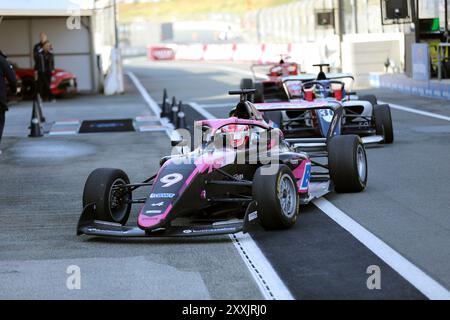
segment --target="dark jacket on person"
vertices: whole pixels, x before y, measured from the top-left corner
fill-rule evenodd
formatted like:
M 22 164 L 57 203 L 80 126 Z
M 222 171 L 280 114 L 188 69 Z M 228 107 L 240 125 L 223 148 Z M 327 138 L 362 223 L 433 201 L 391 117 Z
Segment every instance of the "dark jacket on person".
M 42 49 L 38 54 L 36 58 L 35 70 L 39 73 L 42 74 L 50 74 L 53 72 L 54 68 L 54 55 L 50 52 L 46 52 Z
M 42 44 L 43 43 L 39 42 L 38 43 L 34 45 L 33 50 L 34 66 L 35 71 L 36 69 L 36 65 L 38 57 L 39 54 L 43 51 Z
M 8 110 L 7 103 L 7 86 L 8 84 L 12 93 L 16 93 L 17 89 L 17 82 L 15 72 L 12 65 L 8 61 L 6 56 L 0 51 L 0 111 Z M 5 80 L 6 77 L 7 83 Z

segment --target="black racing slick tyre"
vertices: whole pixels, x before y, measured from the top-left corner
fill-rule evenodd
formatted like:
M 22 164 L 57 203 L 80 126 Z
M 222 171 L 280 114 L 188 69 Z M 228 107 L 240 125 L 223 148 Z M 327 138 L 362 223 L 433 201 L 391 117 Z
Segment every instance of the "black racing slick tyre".
M 359 192 L 364 190 L 367 184 L 368 170 L 366 151 L 360 137 L 356 135 L 343 135 L 333 137 L 328 144 L 328 163 L 331 180 L 333 181 L 336 192 Z
M 256 83 L 254 84 L 255 90 L 256 90 L 254 94 L 253 101 L 255 103 L 264 103 L 264 88 L 262 83 Z
M 378 105 L 374 106 L 374 110 L 375 126 L 377 135 L 380 135 L 384 137 L 384 143 L 391 144 L 394 140 L 394 134 L 393 129 L 392 118 L 389 104 L 384 104 L 382 105 Z
M 127 174 L 121 170 L 109 168 L 100 168 L 95 170 L 88 176 L 83 193 L 83 207 L 84 207 L 95 202 L 95 211 L 96 219 L 110 222 L 119 223 L 123 225 L 127 222 L 131 209 L 131 205 L 130 201 L 132 197 L 131 192 L 129 188 L 117 188 L 118 186 L 128 184 L 130 183 Z
M 358 99 L 363 101 L 367 101 L 371 103 L 373 107 L 374 106 L 378 104 L 377 99 L 375 95 L 362 95 L 364 96 L 359 96 Z
M 264 229 L 268 230 L 285 229 L 294 225 L 297 219 L 298 214 L 299 200 L 296 184 L 296 180 L 292 172 L 288 166 L 281 164 L 273 164 L 272 166 L 268 165 L 261 167 L 257 169 L 254 176 L 252 192 L 253 198 L 256 202 L 258 215 L 260 223 Z
M 240 89 L 253 89 L 254 87 L 253 80 L 249 78 L 245 78 L 241 80 L 240 85 Z

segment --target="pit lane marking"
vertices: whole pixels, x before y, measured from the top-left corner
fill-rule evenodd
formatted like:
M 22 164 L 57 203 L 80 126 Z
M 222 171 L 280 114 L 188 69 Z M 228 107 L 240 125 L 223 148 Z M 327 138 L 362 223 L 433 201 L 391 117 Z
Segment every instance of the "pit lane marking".
M 133 72 L 129 71 L 126 73 L 137 89 L 148 106 L 155 116 L 154 121 L 158 121 L 161 125 L 162 130 L 164 130 L 167 135 L 170 139 L 175 139 L 179 138 L 179 134 L 173 130 L 173 125 L 164 122 L 160 117 L 161 112 L 162 110 L 138 79 Z M 154 131 L 153 128 L 150 130 L 144 126 L 143 131 Z
M 133 72 L 129 71 L 126 73 L 136 87 L 147 104 L 156 116 L 157 116 L 161 113 L 161 109 L 158 105 L 149 94 L 138 79 L 134 74 Z
M 188 105 L 193 109 L 199 113 L 204 119 L 212 119 L 216 118 L 216 117 L 206 110 L 205 111 L 204 107 L 194 102 L 189 102 Z
M 417 109 L 404 106 L 401 105 L 388 103 L 389 102 L 378 101 L 380 105 L 381 104 L 389 104 L 391 108 L 403 111 L 417 114 L 425 116 L 442 120 L 450 121 L 450 117 L 426 111 L 418 110 Z
M 437 300 L 450 300 L 450 292 L 444 287 L 416 266 L 393 249 L 372 233 L 324 198 L 313 200 L 313 202 L 316 206 L 339 225 L 350 233 L 354 237 L 385 262 L 421 292 L 430 299 Z
M 240 232 L 238 233 L 229 235 L 233 243 L 241 257 L 244 261 L 260 290 L 266 300 L 294 300 L 294 298 L 272 266 L 255 242 L 248 233 L 244 234 Z

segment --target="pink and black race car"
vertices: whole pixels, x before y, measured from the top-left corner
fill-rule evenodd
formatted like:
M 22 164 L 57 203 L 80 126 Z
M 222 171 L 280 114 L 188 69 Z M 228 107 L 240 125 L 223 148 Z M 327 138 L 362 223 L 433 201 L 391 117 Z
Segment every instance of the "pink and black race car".
M 68 96 L 73 95 L 77 93 L 77 80 L 75 75 L 69 72 L 62 69 L 55 69 L 52 75 L 51 84 L 51 91 L 54 96 Z M 33 98 L 37 90 L 36 85 L 35 77 L 34 73 L 35 73 L 34 69 L 28 68 L 15 68 L 16 75 L 21 78 L 22 82 L 22 98 L 28 100 Z
M 318 102 L 303 102 L 296 104 L 262 104 L 257 107 L 246 99 L 254 90 L 231 91 L 230 94 L 241 94 L 241 99 L 232 112 L 232 116 L 225 119 L 204 120 L 196 122 L 195 126 L 202 136 L 201 143 L 191 152 L 161 158 L 159 171 L 141 183 L 131 183 L 125 172 L 119 169 L 103 168 L 94 170 L 87 179 L 83 194 L 83 210 L 77 226 L 77 235 L 117 237 L 138 237 L 203 236 L 246 232 L 254 222 L 258 222 L 266 229 L 282 229 L 291 227 L 296 223 L 299 213 L 299 204 L 305 204 L 334 190 L 340 192 L 358 192 L 364 190 L 367 182 L 367 159 L 364 146 L 357 135 L 339 135 L 342 106 L 338 103 Z M 281 130 L 272 126 L 269 119 L 286 108 L 296 111 L 319 115 L 323 112 L 332 119 L 323 122 L 316 119 L 317 126 L 303 138 L 285 139 Z M 126 226 L 133 204 L 139 204 L 137 226 Z M 143 187 L 149 187 L 148 195 L 143 198 L 133 198 L 132 191 Z M 184 146 L 188 141 L 172 141 L 172 146 Z M 302 147 L 293 147 L 294 143 Z
M 250 89 L 255 88 L 254 102 L 259 103 L 263 102 L 284 101 L 288 99 L 284 89 L 282 80 L 284 77 L 297 76 L 300 72 L 300 66 L 294 62 L 289 62 L 285 61 L 290 57 L 282 55 L 279 62 L 275 64 L 255 64 L 251 66 L 251 68 L 253 75 L 253 79 L 247 78 L 242 79 L 240 85 L 240 89 Z M 266 75 L 266 79 L 261 79 L 257 76 L 256 69 L 259 68 L 266 68 L 269 67 L 269 71 Z

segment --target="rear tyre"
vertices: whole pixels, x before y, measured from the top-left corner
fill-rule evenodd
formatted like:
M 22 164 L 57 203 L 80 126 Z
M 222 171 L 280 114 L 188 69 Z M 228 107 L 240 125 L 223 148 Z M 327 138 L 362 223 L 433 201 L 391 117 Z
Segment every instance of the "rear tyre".
M 240 85 L 240 89 L 253 89 L 254 87 L 253 80 L 249 78 L 245 78 L 241 80 Z
M 256 90 L 253 99 L 254 103 L 264 103 L 264 91 L 263 84 L 261 83 L 255 83 L 254 85 Z
M 377 105 L 377 99 L 375 95 L 364 95 L 359 97 L 359 100 L 366 101 L 370 102 L 372 105 L 373 106 Z
M 328 145 L 328 161 L 331 180 L 333 181 L 336 192 L 359 192 L 364 190 L 367 184 L 368 170 L 366 151 L 360 137 L 356 135 L 345 135 L 341 136 L 336 136 L 331 139 Z
M 374 110 L 375 126 L 377 135 L 380 135 L 384 137 L 384 143 L 390 144 L 394 142 L 394 137 L 392 121 L 390 107 L 387 103 L 382 105 L 375 105 Z
M 275 168 L 269 168 L 269 165 L 258 168 L 255 172 L 252 191 L 253 197 L 257 204 L 257 210 L 260 223 L 265 230 L 285 229 L 294 225 L 297 219 L 299 203 L 299 198 L 296 186 L 296 180 L 292 172 L 287 165 L 274 164 Z M 274 171 L 268 170 L 275 170 L 275 174 L 267 174 Z M 267 170 L 268 172 L 263 172 Z
M 110 222 L 119 223 L 123 225 L 127 222 L 131 209 L 131 203 L 128 201 L 132 199 L 131 191 L 127 188 L 113 188 L 122 185 L 129 184 L 129 178 L 123 170 L 108 168 L 100 168 L 93 171 L 89 176 L 86 181 L 83 193 L 83 207 L 84 207 L 95 202 L 95 207 L 96 219 Z

